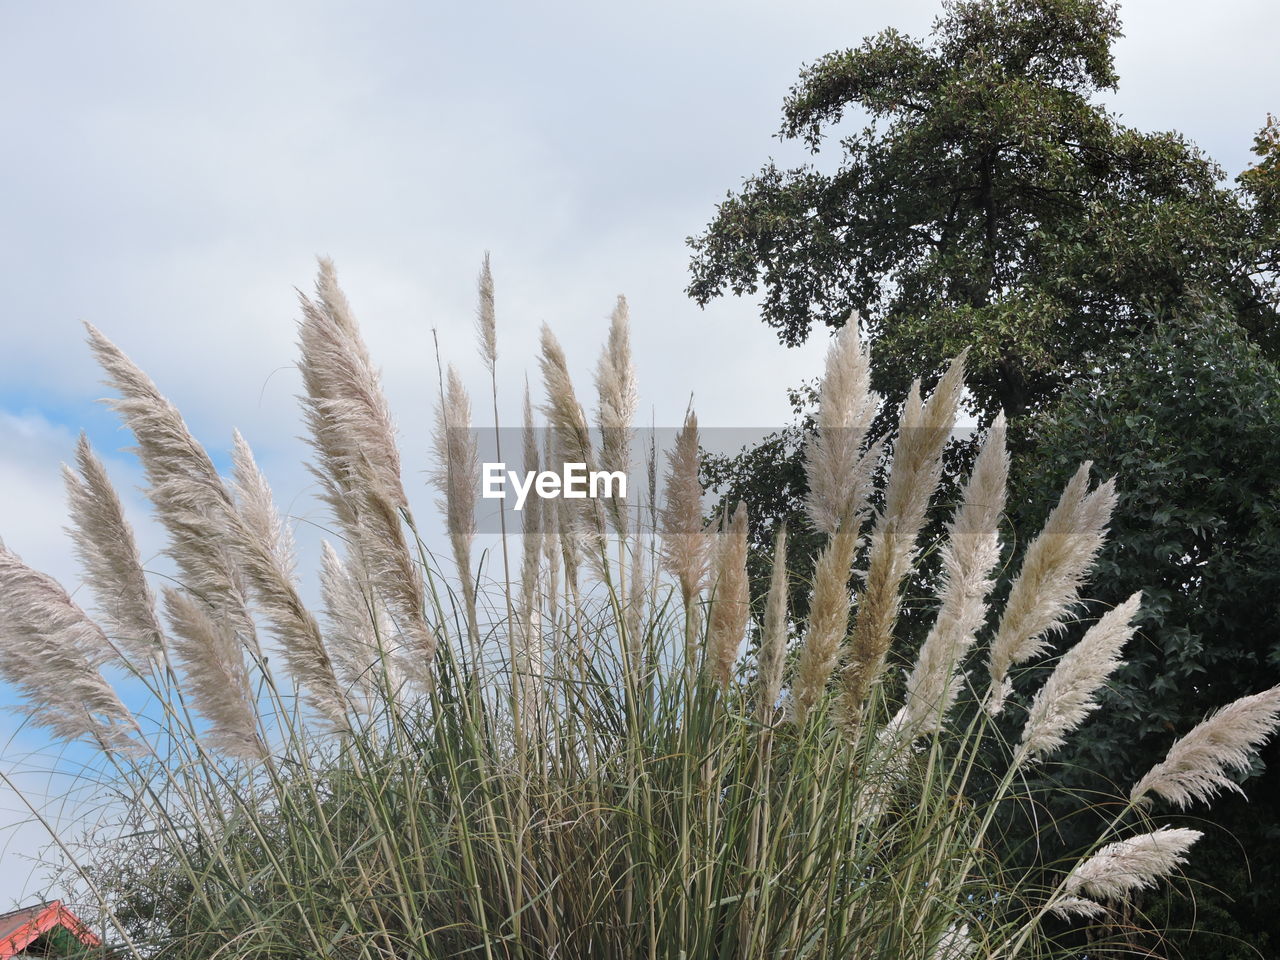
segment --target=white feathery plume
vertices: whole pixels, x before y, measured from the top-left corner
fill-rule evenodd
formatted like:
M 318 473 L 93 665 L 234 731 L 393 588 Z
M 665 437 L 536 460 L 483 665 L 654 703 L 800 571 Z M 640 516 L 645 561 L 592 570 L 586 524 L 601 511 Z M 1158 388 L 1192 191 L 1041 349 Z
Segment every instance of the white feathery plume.
M 359 505 L 344 498 L 363 491 L 354 489 L 357 484 L 371 484 L 379 496 L 386 497 L 397 509 L 407 503 L 400 480 L 400 462 L 391 415 L 381 387 L 381 379 L 370 358 L 347 298 L 340 288 L 332 261 L 320 258 L 314 299 L 299 295 L 304 317 L 299 327 L 301 358 L 299 364 L 308 396 L 302 400 L 322 469 L 319 477 L 337 501 L 330 504 L 337 514 Z
M 24 700 L 16 707 L 59 739 L 88 741 L 106 749 L 130 751 L 138 745 L 129 736 L 137 728 L 132 716 L 98 669 L 116 654 L 100 628 L 80 609 L 56 580 L 27 566 L 19 557 L 0 544 L 0 674 L 21 691 Z
M 311 469 L 355 559 L 377 589 L 403 638 L 407 664 L 418 684 L 429 685 L 437 640 L 428 623 L 421 572 L 405 534 L 402 518 L 408 519 L 407 503 L 400 477 L 400 463 L 394 429 L 378 375 L 371 362 L 347 300 L 338 285 L 332 262 L 321 258 L 314 300 L 300 294 L 303 318 L 299 326 L 300 368 L 306 392 L 302 402 L 317 460 Z
M 779 527 L 776 537 L 769 591 L 767 595 L 758 654 L 758 713 L 761 724 L 771 725 L 782 687 L 786 653 L 788 608 L 787 553 L 786 526 L 784 522 Z
M 247 608 L 246 588 L 240 563 L 226 536 L 229 519 L 234 510 L 232 499 L 203 447 L 194 439 L 178 411 L 131 360 L 95 328 L 86 324 L 90 345 L 109 382 L 122 396 L 106 402 L 122 416 L 138 442 L 135 450 L 142 463 L 150 487 L 146 491 L 171 539 L 166 553 L 175 561 L 184 584 L 214 606 L 219 617 L 231 624 L 250 646 L 256 646 L 256 632 Z
M 1108 916 L 1109 912 L 1104 905 L 1088 899 L 1079 897 L 1062 897 L 1054 902 L 1049 912 L 1060 917 L 1068 919 L 1074 918 L 1085 919 L 1102 919 Z
M 1186 862 L 1186 851 L 1202 836 L 1202 832 L 1193 829 L 1164 827 L 1155 831 L 1108 844 L 1072 869 L 1063 885 L 1067 896 L 1084 896 L 1093 900 L 1116 901 L 1135 891 L 1153 888 L 1158 880 Z
M 631 354 L 628 305 L 624 297 L 619 296 L 612 314 L 608 342 L 602 353 L 597 366 L 596 383 L 599 401 L 597 420 L 601 438 L 600 455 L 600 469 L 609 472 L 621 472 L 625 475 L 629 471 L 631 458 L 631 432 L 637 404 L 636 376 Z M 607 501 L 608 515 L 617 534 L 625 538 L 628 533 L 628 517 L 625 499 L 615 496 Z
M 542 328 L 540 361 L 547 401 L 543 409 L 551 429 L 551 450 L 547 458 L 560 461 L 561 465 L 569 463 L 583 463 L 588 472 L 594 470 L 595 457 L 587 418 L 577 399 L 564 352 L 553 332 L 545 323 Z M 600 502 L 594 498 L 562 499 L 559 504 L 562 536 L 571 533 L 579 539 L 587 560 L 601 579 L 605 579 L 605 522 Z M 565 542 L 564 546 L 577 554 L 577 546 Z M 554 468 L 554 461 L 547 466 Z
M 292 538 L 277 513 L 268 484 L 242 435 L 235 431 L 232 456 L 238 512 L 231 517 L 230 532 L 239 549 L 244 569 L 259 609 L 280 644 L 291 675 L 310 704 L 337 729 L 347 728 L 345 702 L 318 624 L 302 600 L 295 581 Z
M 390 623 L 367 585 L 327 540 L 322 546 L 321 590 L 328 627 L 328 648 L 335 672 L 344 686 L 344 693 L 352 700 L 369 708 L 385 685 L 392 696 L 400 689 L 403 680 L 396 661 L 385 648 L 383 639 L 389 635 Z
M 216 619 L 207 605 L 184 590 L 168 587 L 163 590 L 165 608 L 174 636 L 174 652 L 183 669 L 185 692 L 195 708 L 211 725 L 205 738 L 214 749 L 245 759 L 262 759 L 268 753 L 256 729 L 257 711 L 249 676 L 239 642 L 228 625 Z
M 1051 512 L 1042 531 L 1028 548 L 1019 573 L 1012 588 L 989 653 L 990 686 L 985 707 L 993 717 L 999 713 L 1012 688 L 1008 670 L 1047 651 L 1050 634 L 1063 630 L 1062 620 L 1078 601 L 1079 588 L 1104 542 L 1107 526 L 1116 501 L 1114 483 L 1111 479 L 1088 491 L 1090 463 L 1083 463 L 1066 487 L 1057 506 Z
M 824 547 L 816 561 L 808 627 L 800 651 L 788 703 L 790 716 L 795 723 L 803 725 L 813 707 L 822 697 L 838 662 L 841 643 L 848 635 L 851 600 L 849 581 L 861 525 L 856 517 L 849 517 Z
M 664 502 L 660 515 L 661 538 L 661 557 L 664 568 L 678 581 L 687 620 L 691 623 L 695 613 L 695 600 L 704 583 L 707 571 L 709 540 L 703 521 L 702 500 L 703 492 L 699 476 L 700 463 L 697 415 L 690 409 L 672 450 L 668 454 L 668 468 L 665 483 Z
M 853 814 L 857 821 L 871 830 L 888 811 L 895 797 L 901 795 L 911 782 L 912 760 L 911 742 L 903 736 L 899 727 L 900 719 L 897 717 L 878 732 L 874 749 L 862 766 L 858 791 L 854 800 Z
M 1275 731 L 1280 722 L 1280 685 L 1260 693 L 1240 698 L 1215 712 L 1174 743 L 1164 760 L 1151 769 L 1133 788 L 1130 795 L 1134 802 L 1149 801 L 1149 794 L 1156 794 L 1184 809 L 1198 800 L 1207 802 L 1224 789 L 1244 794 L 1244 790 L 1228 776 L 1227 771 L 1247 772 L 1256 751 Z
M 482 269 L 478 279 L 477 331 L 481 357 L 491 375 L 494 373 L 497 355 L 496 340 L 496 317 L 493 279 L 490 267 L 490 257 L 487 251 L 484 257 Z
M 994 584 L 992 573 L 1000 558 L 999 522 L 1006 502 L 1009 461 L 1006 445 L 1006 419 L 1001 412 L 991 426 L 965 488 L 961 504 L 947 527 L 948 537 L 942 549 L 942 579 L 939 608 L 933 627 L 922 645 L 908 682 L 902 713 L 895 723 L 911 736 L 939 731 L 941 721 L 955 701 L 958 691 L 958 667 L 974 643 L 987 614 L 987 597 Z
M 563 564 L 565 586 L 573 595 L 577 595 L 582 555 L 586 541 L 579 518 L 580 511 L 571 510 L 564 498 L 544 499 L 540 506 L 545 540 L 544 552 L 551 551 L 548 560 L 553 580 L 557 578 L 557 572 Z M 553 427 L 547 427 L 543 466 L 550 467 L 558 457 L 564 462 L 566 444 L 560 435 L 560 431 Z
M 916 542 L 925 521 L 928 505 L 940 481 L 944 448 L 951 434 L 964 385 L 965 350 L 953 360 L 927 402 L 920 404 L 919 381 L 913 384 L 901 414 L 882 511 L 871 534 L 866 582 L 860 594 L 843 673 L 839 710 L 842 725 L 850 732 L 859 725 L 864 702 L 883 671 L 900 607 L 900 587 L 910 571 L 916 551 Z
M 541 330 L 540 366 L 543 374 L 547 402 L 543 408 L 550 426 L 560 435 L 560 445 L 571 462 L 592 463 L 594 459 L 588 423 L 582 408 L 577 399 L 563 349 L 548 325 L 544 324 Z
M 75 470 L 65 465 L 63 471 L 72 522 L 71 536 L 97 603 L 100 618 L 115 642 L 137 666 L 152 660 L 163 663 L 165 659 L 163 630 L 158 621 L 154 597 L 146 579 L 133 531 L 124 514 L 122 505 L 102 463 L 93 451 L 86 436 L 82 432 L 77 445 Z
M 974 953 L 976 945 L 970 936 L 968 924 L 962 923 L 958 924 L 952 923 L 939 939 L 930 955 L 930 960 L 968 960 Z
M 750 602 L 747 571 L 748 529 L 746 504 L 739 503 L 731 517 L 723 526 L 716 545 L 714 562 L 715 566 L 711 601 L 708 616 L 707 657 L 708 670 L 714 683 L 723 688 L 728 687 L 750 616 Z
M 1082 639 L 1064 654 L 1045 684 L 1035 695 L 1021 737 L 1018 760 L 1041 758 L 1066 743 L 1066 735 L 1078 727 L 1099 705 L 1094 697 L 1109 676 L 1121 665 L 1120 652 L 1137 628 L 1133 621 L 1139 610 L 1142 594 L 1138 591 L 1123 603 L 1107 613 L 1088 629 Z
M 817 530 L 830 536 L 834 534 L 842 519 L 852 511 L 855 515 L 861 512 L 869 494 L 876 459 L 860 453 L 880 398 L 870 391 L 870 351 L 859 338 L 856 318 L 851 318 L 835 337 L 828 351 L 824 377 L 821 385 L 815 435 L 805 447 L 805 469 L 809 487 L 805 507 Z
M 468 394 L 456 369 L 450 364 L 447 373 L 445 393 L 438 406 L 434 439 L 435 470 L 432 475 L 433 482 L 441 494 L 438 504 L 445 519 L 456 566 L 462 587 L 469 634 L 473 644 L 479 645 L 479 631 L 476 616 L 475 583 L 471 567 L 471 551 L 476 529 L 476 506 L 480 489 L 480 465 L 477 442 L 471 428 L 471 406 Z

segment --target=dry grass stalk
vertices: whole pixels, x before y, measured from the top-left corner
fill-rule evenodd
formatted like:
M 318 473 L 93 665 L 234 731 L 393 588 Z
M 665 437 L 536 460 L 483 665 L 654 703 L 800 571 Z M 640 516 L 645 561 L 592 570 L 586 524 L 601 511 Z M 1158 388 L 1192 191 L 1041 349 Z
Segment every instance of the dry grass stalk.
M 208 606 L 183 589 L 165 588 L 163 592 L 165 608 L 175 639 L 174 652 L 183 669 L 184 691 L 195 708 L 211 725 L 205 737 L 211 747 L 231 755 L 248 759 L 261 759 L 267 755 L 266 747 L 257 731 L 257 709 L 239 641 L 229 626 L 217 620 Z
M 155 599 L 146 579 L 133 531 L 124 514 L 122 505 L 102 463 L 94 453 L 85 435 L 81 434 L 76 449 L 76 471 L 64 465 L 63 470 L 72 522 L 71 534 L 76 552 L 84 567 L 87 582 L 93 591 L 101 620 L 113 639 L 138 666 L 152 660 L 165 662 L 164 635 L 156 611 Z
M 27 566 L 18 556 L 0 544 L 0 674 L 23 693 L 20 709 L 36 724 L 49 730 L 56 738 L 85 741 L 125 752 L 137 746 L 130 736 L 137 728 L 132 716 L 100 672 L 100 667 L 116 655 L 105 635 L 54 579 Z
M 441 494 L 437 501 L 444 518 L 457 571 L 461 583 L 469 638 L 475 650 L 480 642 L 471 554 L 476 528 L 476 510 L 480 489 L 480 464 L 477 441 L 471 429 L 471 405 L 469 396 L 455 368 L 451 364 L 447 372 L 445 392 L 438 405 L 433 442 L 436 466 L 431 479 Z
M 237 430 L 234 436 L 232 455 L 238 511 L 229 524 L 228 534 L 235 544 L 258 608 L 281 645 L 289 671 L 310 704 L 337 729 L 347 729 L 346 704 L 318 624 L 303 602 L 295 583 L 292 541 L 275 508 L 269 485 L 258 467 L 246 442 Z
M 821 387 L 815 435 L 805 447 L 805 468 L 809 491 L 804 505 L 817 530 L 830 536 L 834 534 L 843 516 L 860 514 L 869 495 L 876 458 L 860 452 L 879 403 L 879 397 L 870 391 L 870 351 L 859 338 L 856 318 L 852 318 L 837 335 L 828 351 L 824 376 Z
M 1218 710 L 1173 744 L 1165 759 L 1150 770 L 1131 790 L 1131 799 L 1136 802 L 1148 800 L 1151 794 L 1158 795 L 1184 809 L 1199 799 L 1208 802 L 1223 789 L 1243 794 L 1243 790 L 1228 775 L 1227 771 L 1245 772 L 1250 769 L 1252 756 L 1280 725 L 1280 685 L 1263 692 L 1241 698 Z
M 635 372 L 631 354 L 628 307 L 624 297 L 619 296 L 612 315 L 607 345 L 602 352 L 597 366 L 596 383 L 599 401 L 597 423 L 600 433 L 600 466 L 603 471 L 628 473 L 631 459 L 631 434 L 638 398 Z M 625 499 L 615 496 L 607 502 L 608 515 L 617 534 L 625 538 L 628 534 L 629 525 Z
M 991 426 L 964 491 L 961 505 L 947 527 L 948 538 L 942 549 L 942 580 L 937 618 L 921 648 L 908 682 L 902 711 L 894 723 L 911 737 L 940 730 L 943 719 L 958 695 L 958 666 L 971 648 L 987 616 L 987 597 L 994 584 L 992 574 L 1000 558 L 999 522 L 1006 502 L 1009 461 L 1006 445 L 1006 420 L 1001 412 Z
M 758 718 L 763 725 L 771 725 L 782 688 L 786 654 L 788 609 L 787 551 L 786 525 L 781 524 L 776 536 L 769 590 L 767 595 L 758 654 Z
M 1137 592 L 1092 625 L 1081 640 L 1064 655 L 1046 682 L 1037 692 L 1031 705 L 1020 743 L 1020 756 L 1032 759 L 1041 758 L 1065 744 L 1067 735 L 1078 727 L 1099 705 L 1094 697 L 1109 676 L 1121 665 L 1120 652 L 1135 630 L 1134 620 L 1140 608 L 1141 592 Z
M 1071 479 L 1041 532 L 1027 550 L 1019 575 L 1013 585 L 989 654 L 990 687 L 985 704 L 993 717 L 999 713 L 1012 687 L 1007 673 L 1012 667 L 1045 653 L 1051 634 L 1062 630 L 1062 620 L 1078 602 L 1078 591 L 1102 544 L 1116 498 L 1113 481 L 1105 481 L 1092 491 L 1088 490 L 1090 463 L 1084 463 Z
M 750 602 L 747 570 L 748 536 L 747 508 L 740 502 L 731 517 L 723 526 L 715 548 L 713 585 L 708 621 L 707 655 L 708 669 L 713 682 L 723 688 L 728 687 L 750 616 Z
M 953 361 L 926 403 L 920 403 L 918 382 L 913 385 L 903 409 L 885 493 L 885 506 L 872 531 L 866 582 L 860 595 L 842 678 L 842 690 L 838 706 L 841 723 L 850 731 L 858 727 L 864 702 L 882 673 L 899 611 L 901 585 L 911 569 L 920 532 L 925 522 L 928 504 L 940 480 L 942 454 L 952 431 L 964 383 L 965 352 Z
M 1186 862 L 1186 852 L 1203 834 L 1193 829 L 1163 827 L 1153 832 L 1108 844 L 1072 869 L 1064 884 L 1064 891 L 1070 898 L 1082 895 L 1088 898 L 1112 902 L 1123 899 L 1130 893 L 1154 887 L 1157 881 Z
M 379 591 L 408 651 L 405 661 L 420 684 L 428 684 L 437 641 L 427 621 L 422 578 L 401 521 L 408 518 L 393 425 L 377 372 L 373 367 L 346 298 L 339 287 L 331 261 L 321 259 L 314 300 L 300 294 L 303 318 L 299 326 L 300 368 L 306 392 L 302 402 L 317 461 L 311 468 L 353 557 Z

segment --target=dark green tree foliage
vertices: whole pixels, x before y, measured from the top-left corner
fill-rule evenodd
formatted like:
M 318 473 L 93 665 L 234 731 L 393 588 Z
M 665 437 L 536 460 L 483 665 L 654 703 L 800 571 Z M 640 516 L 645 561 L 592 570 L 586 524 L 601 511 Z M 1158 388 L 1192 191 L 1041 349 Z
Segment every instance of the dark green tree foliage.
M 1033 530 L 1078 462 L 1092 458 L 1097 475 L 1117 477 L 1121 497 L 1090 593 L 1094 601 L 1088 620 L 1141 588 L 1144 617 L 1100 717 L 1082 729 L 1053 775 L 1072 788 L 1113 790 L 1105 781 L 1091 780 L 1078 770 L 1102 770 L 1127 790 L 1132 778 L 1160 759 L 1176 736 L 1231 699 L 1280 683 L 1280 372 L 1230 320 L 1214 319 L 1162 328 L 1100 379 L 1076 384 L 1050 409 L 1025 421 L 1024 440 L 1037 454 L 1015 467 L 1011 514 L 1016 529 Z M 1187 873 L 1202 884 L 1195 889 L 1197 903 L 1180 903 L 1166 920 L 1172 929 L 1196 926 L 1211 933 L 1190 942 L 1171 934 L 1187 957 L 1256 957 L 1250 949 L 1233 945 L 1219 935 L 1241 936 L 1270 957 L 1280 945 L 1280 873 L 1280 744 L 1271 743 L 1245 787 L 1248 797 L 1224 797 L 1207 817 L 1202 807 L 1191 810 L 1197 828 L 1208 830 Z M 1072 820 L 1080 831 L 1088 831 L 1087 817 Z
M 788 346 L 804 341 L 815 324 L 838 327 L 860 314 L 877 343 L 876 387 L 895 399 L 906 390 L 906 371 L 941 367 L 945 360 L 970 345 L 970 385 L 981 412 L 1017 415 L 1114 357 L 1114 344 L 1165 319 L 1211 303 L 1223 306 L 1257 337 L 1271 342 L 1275 310 L 1260 268 L 1257 227 L 1246 193 L 1222 186 L 1222 171 L 1177 133 L 1146 134 L 1124 126 L 1095 99 L 1118 84 L 1110 48 L 1121 32 L 1115 5 L 1097 0 L 972 0 L 947 4 L 924 42 L 889 29 L 855 48 L 827 55 L 807 68 L 785 102 L 781 139 L 802 141 L 815 155 L 838 133 L 839 162 L 830 173 L 811 165 L 783 171 L 771 163 L 722 203 L 705 233 L 693 239 L 691 296 L 703 305 L 722 293 L 763 294 L 763 316 Z
M 1280 119 L 1269 115 L 1266 123 L 1254 138 L 1253 152 L 1259 159 L 1255 165 L 1242 173 L 1238 179 L 1244 192 L 1250 201 L 1254 220 L 1253 229 L 1261 254 L 1255 267 L 1256 281 L 1269 292 L 1273 302 L 1277 299 L 1278 284 L 1277 279 L 1280 274 Z

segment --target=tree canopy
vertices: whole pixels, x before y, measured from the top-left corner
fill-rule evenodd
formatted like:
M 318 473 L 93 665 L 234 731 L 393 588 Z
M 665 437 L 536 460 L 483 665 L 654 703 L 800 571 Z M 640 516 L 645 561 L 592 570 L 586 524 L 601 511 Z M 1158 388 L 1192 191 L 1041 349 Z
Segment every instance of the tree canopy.
M 703 305 L 722 293 L 763 294 L 763 317 L 787 346 L 804 341 L 815 326 L 839 327 L 859 316 L 877 342 L 877 388 L 900 396 L 908 374 L 970 348 L 971 389 L 980 411 L 1015 416 L 1108 362 L 1113 344 L 1167 317 L 1221 305 L 1257 338 L 1271 346 L 1276 336 L 1274 291 L 1263 268 L 1266 254 L 1248 191 L 1223 184 L 1223 170 L 1177 133 L 1144 133 L 1124 125 L 1097 100 L 1118 84 L 1110 48 L 1121 33 L 1116 5 L 1098 0 L 966 0 L 947 4 L 925 41 L 890 29 L 806 67 L 785 101 L 780 139 L 799 141 L 825 160 L 836 137 L 840 161 L 829 173 L 812 164 L 784 171 L 771 162 L 723 201 L 705 232 L 689 241 L 692 250 L 690 296 Z

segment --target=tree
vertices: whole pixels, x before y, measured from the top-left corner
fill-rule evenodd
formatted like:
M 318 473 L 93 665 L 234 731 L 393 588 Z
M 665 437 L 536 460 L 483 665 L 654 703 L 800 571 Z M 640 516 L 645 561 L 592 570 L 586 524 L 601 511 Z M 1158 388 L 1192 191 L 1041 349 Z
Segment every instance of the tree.
M 1116 343 L 1171 317 L 1221 306 L 1268 347 L 1276 345 L 1276 304 L 1258 266 L 1263 258 L 1247 191 L 1223 186 L 1221 169 L 1175 133 L 1146 134 L 1122 125 L 1095 98 L 1118 84 L 1110 48 L 1121 32 L 1115 5 L 1101 0 L 966 0 L 946 4 L 927 41 L 913 40 L 891 29 L 807 67 L 785 101 L 780 138 L 801 141 L 817 155 L 831 133 L 841 133 L 839 166 L 829 174 L 810 164 L 784 172 L 771 163 L 722 203 L 705 233 L 692 239 L 690 296 L 703 305 L 728 290 L 738 295 L 763 292 L 763 317 L 787 346 L 804 341 L 815 325 L 839 327 L 860 315 L 877 344 L 877 388 L 900 397 L 912 373 L 971 347 L 971 388 L 978 409 L 987 417 L 1000 408 L 1014 418 L 1110 360 Z M 844 122 L 861 112 L 870 123 L 846 135 Z
M 1280 275 L 1280 119 L 1268 114 L 1266 125 L 1255 135 L 1253 151 L 1259 159 L 1255 165 L 1241 174 L 1238 180 L 1250 203 L 1254 221 L 1252 230 L 1261 252 L 1256 269 L 1258 281 L 1269 293 L 1274 303 L 1277 296 L 1277 279 Z

